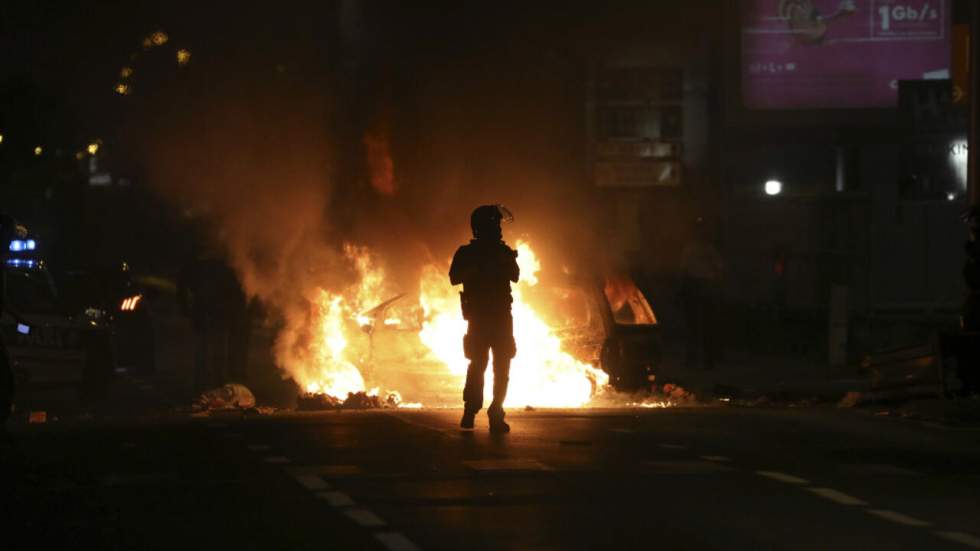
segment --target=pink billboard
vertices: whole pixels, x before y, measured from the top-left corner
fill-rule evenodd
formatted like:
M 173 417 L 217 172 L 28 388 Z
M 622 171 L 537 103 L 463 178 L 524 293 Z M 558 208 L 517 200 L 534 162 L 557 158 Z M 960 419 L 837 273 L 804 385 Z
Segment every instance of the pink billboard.
M 898 80 L 945 79 L 950 77 L 950 0 L 741 0 L 742 93 L 745 106 L 752 109 L 888 108 L 897 106 Z

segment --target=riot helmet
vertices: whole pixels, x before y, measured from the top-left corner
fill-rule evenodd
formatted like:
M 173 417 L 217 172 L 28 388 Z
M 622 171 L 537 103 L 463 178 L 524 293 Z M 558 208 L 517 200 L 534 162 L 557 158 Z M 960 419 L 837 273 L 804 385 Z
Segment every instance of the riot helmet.
M 475 209 L 471 215 L 471 228 L 474 238 L 481 239 L 499 240 L 502 238 L 501 221 L 511 222 L 513 217 L 509 210 L 498 204 L 496 205 L 483 205 Z

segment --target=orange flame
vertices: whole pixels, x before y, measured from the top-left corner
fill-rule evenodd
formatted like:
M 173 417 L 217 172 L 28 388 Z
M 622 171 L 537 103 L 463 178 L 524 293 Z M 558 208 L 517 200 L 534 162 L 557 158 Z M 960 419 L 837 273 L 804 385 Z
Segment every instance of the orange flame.
M 400 373 L 379 371 L 373 360 L 371 331 L 400 328 L 410 317 L 395 316 L 371 310 L 393 294 L 386 286 L 384 272 L 368 249 L 347 244 L 343 251 L 356 272 L 356 282 L 339 293 L 319 289 L 311 299 L 309 339 L 303 343 L 304 352 L 284 366 L 306 391 L 323 393 L 342 398 L 348 393 L 363 391 L 371 385 L 390 385 L 404 375 L 411 365 L 396 366 Z M 506 406 L 575 407 L 586 405 L 606 387 L 609 379 L 603 371 L 577 359 L 563 350 L 561 340 L 523 296 L 525 292 L 538 284 L 539 260 L 527 242 L 517 242 L 518 260 L 522 270 L 522 281 L 513 287 L 513 313 L 518 352 L 512 364 L 510 389 Z M 407 347 L 406 361 L 443 366 L 438 386 L 461 389 L 468 364 L 462 349 L 462 339 L 468 327 L 461 314 L 458 295 L 448 282 L 447 265 L 431 264 L 424 267 L 418 295 L 422 321 L 413 338 L 416 345 L 402 341 L 397 346 Z M 400 407 L 420 407 L 419 402 L 406 402 Z M 455 405 L 457 392 L 448 403 L 431 405 Z M 487 377 L 492 378 L 492 370 L 487 370 Z M 493 385 L 486 384 L 488 393 Z

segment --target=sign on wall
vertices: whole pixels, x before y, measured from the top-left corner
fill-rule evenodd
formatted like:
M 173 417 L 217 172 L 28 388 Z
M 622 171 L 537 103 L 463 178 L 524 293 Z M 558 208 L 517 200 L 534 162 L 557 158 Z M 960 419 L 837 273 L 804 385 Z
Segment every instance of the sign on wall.
M 902 80 L 950 79 L 950 0 L 742 0 L 741 4 L 742 92 L 745 107 L 752 109 L 892 108 L 897 106 L 898 82 Z

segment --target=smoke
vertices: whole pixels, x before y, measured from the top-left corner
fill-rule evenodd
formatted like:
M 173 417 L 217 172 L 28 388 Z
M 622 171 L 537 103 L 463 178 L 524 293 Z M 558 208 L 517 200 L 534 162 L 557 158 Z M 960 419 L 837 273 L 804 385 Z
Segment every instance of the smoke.
M 314 45 L 304 42 L 255 58 L 256 47 L 225 58 L 198 48 L 184 79 L 142 99 L 136 88 L 127 133 L 139 137 L 141 159 L 153 186 L 196 219 L 207 220 L 209 239 L 222 250 L 249 296 L 256 297 L 281 316 L 283 326 L 276 344 L 276 363 L 299 379 L 295 370 L 310 363 L 317 336 L 311 327 L 321 291 L 341 292 L 363 277 L 345 244 L 365 245 L 387 275 L 386 292 L 417 290 L 424 265 L 446 262 L 456 246 L 469 239 L 468 213 L 481 203 L 504 203 L 515 213 L 517 222 L 504 230 L 507 239 L 528 235 L 545 259 L 557 251 L 582 248 L 589 222 L 581 183 L 584 166 L 581 125 L 582 98 L 567 83 L 577 75 L 559 62 L 552 72 L 540 72 L 542 59 L 505 50 L 467 59 L 424 48 L 414 53 L 414 64 L 403 66 L 390 57 L 403 43 L 365 49 L 371 55 L 343 52 L 357 63 L 333 65 L 310 53 Z

